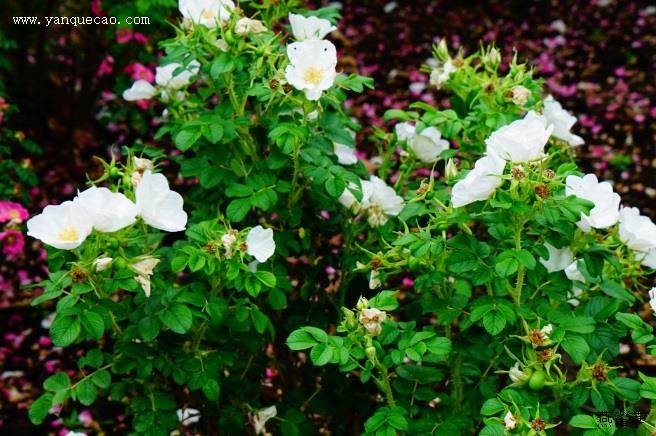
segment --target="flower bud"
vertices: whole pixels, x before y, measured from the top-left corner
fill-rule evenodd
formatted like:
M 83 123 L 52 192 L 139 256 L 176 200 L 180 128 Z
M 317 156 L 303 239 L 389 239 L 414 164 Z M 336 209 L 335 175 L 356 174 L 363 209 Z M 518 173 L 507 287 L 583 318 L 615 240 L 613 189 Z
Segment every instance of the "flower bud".
M 368 308 L 366 309 L 362 309 L 360 313 L 359 320 L 360 322 L 371 335 L 376 336 L 380 334 L 381 330 L 381 323 L 385 321 L 388 315 L 385 312 L 375 308 Z
M 513 103 L 519 106 L 524 106 L 527 102 L 531 94 L 530 90 L 525 87 L 521 85 L 519 85 L 512 88 L 512 99 Z
M 367 308 L 368 308 L 369 302 L 366 298 L 361 296 L 358 301 L 356 305 L 356 308 L 359 310 L 363 310 Z
M 104 258 L 99 258 L 95 260 L 94 260 L 93 264 L 96 272 L 100 272 L 105 270 L 111 266 L 113 259 L 110 257 L 102 257 Z
M 508 372 L 509 377 L 513 383 L 522 384 L 526 383 L 530 377 L 530 374 L 521 369 L 519 363 L 516 363 Z
M 452 181 L 458 178 L 458 170 L 457 166 L 455 162 L 451 157 L 447 162 L 446 166 L 445 167 L 445 176 L 447 181 Z
M 443 62 L 450 58 L 446 41 L 443 37 L 439 43 L 435 52 L 438 59 Z
M 374 361 L 376 358 L 376 349 L 374 346 L 370 346 L 365 349 L 365 353 L 368 359 L 372 361 Z
M 513 414 L 509 411 L 508 411 L 504 418 L 504 424 L 507 430 L 511 430 L 515 429 L 517 425 L 517 421 Z
M 262 33 L 268 31 L 261 21 L 244 17 L 238 20 L 235 25 L 235 34 L 240 35 L 253 34 L 257 34 Z
M 483 64 L 492 69 L 494 69 L 500 64 L 501 60 L 501 56 L 498 50 L 494 46 L 490 50 L 481 57 Z

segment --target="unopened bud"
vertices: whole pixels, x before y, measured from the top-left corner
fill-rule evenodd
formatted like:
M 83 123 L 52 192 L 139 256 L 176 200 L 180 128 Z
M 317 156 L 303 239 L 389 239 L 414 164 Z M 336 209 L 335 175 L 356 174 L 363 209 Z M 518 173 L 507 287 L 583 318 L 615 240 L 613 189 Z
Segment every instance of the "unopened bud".
M 435 51 L 435 53 L 438 59 L 443 62 L 449 59 L 450 58 L 446 41 L 443 37 L 439 43 Z
M 104 258 L 99 258 L 94 261 L 93 263 L 96 272 L 100 272 L 105 270 L 111 266 L 113 259 L 110 257 L 102 257 Z
M 455 162 L 451 157 L 447 162 L 446 166 L 445 167 L 445 176 L 447 181 L 451 181 L 455 180 L 458 176 L 458 170 L 457 166 Z
M 372 361 L 374 361 L 376 358 L 376 348 L 372 346 L 365 348 L 365 353 L 368 359 Z
M 356 305 L 356 308 L 359 310 L 363 310 L 369 307 L 369 302 L 367 298 L 361 296 L 358 301 Z
M 524 106 L 527 102 L 531 94 L 530 90 L 525 87 L 521 85 L 519 85 L 512 88 L 512 99 L 515 104 L 519 106 Z
M 487 66 L 494 69 L 499 65 L 501 61 L 501 57 L 499 51 L 493 46 L 489 51 L 482 56 L 482 62 Z

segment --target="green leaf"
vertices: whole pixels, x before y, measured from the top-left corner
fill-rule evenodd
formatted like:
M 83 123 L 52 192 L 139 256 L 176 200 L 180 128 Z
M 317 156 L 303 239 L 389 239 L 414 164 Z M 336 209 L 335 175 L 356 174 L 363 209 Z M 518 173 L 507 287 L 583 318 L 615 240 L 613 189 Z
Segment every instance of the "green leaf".
M 81 330 L 81 325 L 79 320 L 71 316 L 61 316 L 58 314 L 52 324 L 50 330 L 50 335 L 53 342 L 56 346 L 63 347 L 70 345 L 78 338 Z
M 297 329 L 291 333 L 288 337 L 286 341 L 287 346 L 292 350 L 302 350 L 313 347 L 318 343 L 313 336 L 304 329 Z
M 212 298 L 208 303 L 207 307 L 207 311 L 214 325 L 218 325 L 222 323 L 224 317 L 228 310 L 228 303 L 225 299 L 217 298 Z
M 189 257 L 183 254 L 178 254 L 171 262 L 171 267 L 172 271 L 176 273 L 181 272 L 184 270 L 187 265 L 189 258 Z
M 181 151 L 185 151 L 192 147 L 198 140 L 201 136 L 201 131 L 194 127 L 189 128 L 184 128 L 177 133 L 174 138 L 175 143 L 177 148 Z
M 590 348 L 589 346 L 583 337 L 576 335 L 567 335 L 561 343 L 562 347 L 570 356 L 574 362 L 574 363 L 579 364 L 583 362 L 590 352 Z
M 188 264 L 191 271 L 194 272 L 200 271 L 205 265 L 206 263 L 206 259 L 204 255 L 198 252 L 194 252 L 189 258 Z
M 391 311 L 396 309 L 399 305 L 398 301 L 395 296 L 398 294 L 398 291 L 383 291 L 378 294 L 369 300 L 369 305 L 370 307 L 385 311 Z
M 269 291 L 268 299 L 272 309 L 277 310 L 281 310 L 286 306 L 287 302 L 287 298 L 284 292 L 276 288 L 274 288 Z
M 440 381 L 444 378 L 444 374 L 440 369 L 428 367 L 429 366 L 411 365 L 409 364 L 398 367 L 396 372 L 398 376 L 406 380 L 412 381 L 416 381 L 421 384 L 425 384 L 434 383 Z
M 267 326 L 270 322 L 267 316 L 260 311 L 256 306 L 253 306 L 251 312 L 251 317 L 255 330 L 259 333 L 264 333 Z
M 188 307 L 180 303 L 174 303 L 158 315 L 163 324 L 170 328 L 172 330 L 177 333 L 182 334 L 189 330 L 192 324 L 192 320 L 193 316 L 192 313 Z
M 504 410 L 504 404 L 496 398 L 491 398 L 486 400 L 481 409 L 480 413 L 485 416 L 489 416 L 494 415 Z
M 257 279 L 261 282 L 267 287 L 270 288 L 274 288 L 276 285 L 276 279 L 275 275 L 270 272 L 266 271 L 256 271 L 254 274 Z
M 101 388 L 107 388 L 111 383 L 111 377 L 110 373 L 106 370 L 101 370 L 97 372 L 91 377 L 92 382 L 97 386 Z
M 237 183 L 233 183 L 229 186 L 228 186 L 224 192 L 228 197 L 250 197 L 253 193 L 253 188 L 249 186 L 243 184 Z
M 43 386 L 47 391 L 55 392 L 66 389 L 70 388 L 70 379 L 66 373 L 60 372 L 51 376 L 44 381 Z
M 139 333 L 141 334 L 142 338 L 148 342 L 152 342 L 158 335 L 160 331 L 161 327 L 160 322 L 156 318 L 150 317 L 144 317 L 139 321 L 138 326 Z
M 612 380 L 611 386 L 615 387 L 616 391 L 622 399 L 635 403 L 640 400 L 640 391 L 641 387 L 639 382 L 635 380 L 623 377 L 619 377 Z
M 505 328 L 506 324 L 506 320 L 502 314 L 495 310 L 486 313 L 483 317 L 483 325 L 486 330 L 493 336 L 501 332 Z
M 312 362 L 317 366 L 323 366 L 329 362 L 333 355 L 333 351 L 332 347 L 327 346 L 324 344 L 316 344 L 312 349 L 310 355 Z
M 218 382 L 214 379 L 209 378 L 203 386 L 202 390 L 208 400 L 212 401 L 216 401 L 219 399 L 220 391 L 220 387 Z
M 616 282 L 609 280 L 604 280 L 601 285 L 601 288 L 604 293 L 612 297 L 631 303 L 635 303 L 635 297 L 620 284 Z
M 52 408 L 54 395 L 51 393 L 45 393 L 39 397 L 36 401 L 34 401 L 30 407 L 28 414 L 30 420 L 33 424 L 37 425 L 41 424 L 47 415 L 50 409 Z
M 233 222 L 242 221 L 246 215 L 249 211 L 251 207 L 250 199 L 237 199 L 231 201 L 228 206 L 226 212 L 228 219 Z
M 82 324 L 85 329 L 94 339 L 98 340 L 104 335 L 105 325 L 102 316 L 95 312 L 91 311 L 88 311 L 79 316 Z
M 561 322 L 560 327 L 573 332 L 581 333 L 585 334 L 594 332 L 596 323 L 594 319 L 590 317 L 574 317 L 572 318 L 567 318 Z
M 516 257 L 514 257 L 512 252 L 503 252 L 497 259 L 495 266 L 495 270 L 500 277 L 507 277 L 517 272 L 519 266 L 519 262 Z
M 490 423 L 483 428 L 479 434 L 479 436 L 504 436 L 506 433 L 505 428 L 502 424 L 498 423 Z
M 640 372 L 639 373 L 639 377 L 642 379 L 643 383 L 640 388 L 640 393 L 641 397 L 652 400 L 656 400 L 656 378 L 647 376 Z
M 89 378 L 85 378 L 78 383 L 75 389 L 78 401 L 82 404 L 87 406 L 93 404 L 97 398 L 97 387 Z
M 594 417 L 586 415 L 576 415 L 569 421 L 569 425 L 576 428 L 593 429 L 598 428 L 598 424 L 596 419 Z

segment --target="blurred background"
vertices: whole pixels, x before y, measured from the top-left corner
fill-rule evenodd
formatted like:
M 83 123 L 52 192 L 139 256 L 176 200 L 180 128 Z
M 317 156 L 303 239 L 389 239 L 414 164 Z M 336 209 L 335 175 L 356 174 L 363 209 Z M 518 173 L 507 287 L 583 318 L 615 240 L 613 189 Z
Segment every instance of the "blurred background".
M 365 152 L 372 150 L 367 139 L 373 125 L 389 129 L 381 118 L 388 108 L 403 108 L 417 100 L 447 108 L 448 100 L 428 84 L 428 76 L 420 72 L 421 65 L 430 61 L 432 45 L 445 37 L 452 54 L 458 49 L 470 54 L 482 43 L 495 43 L 507 64 L 516 50 L 519 60 L 531 62 L 537 76 L 544 79 L 545 93 L 551 94 L 580 120 L 572 130 L 586 140 L 576 151 L 585 169 L 613 182 L 625 203 L 637 206 L 656 219 L 656 80 L 656 4 L 647 1 L 619 0 L 387 1 L 361 0 L 337 2 L 308 2 L 308 7 L 331 5 L 341 8 L 342 19 L 332 39 L 338 43 L 341 70 L 374 77 L 376 88 L 347 102 L 365 129 L 358 135 L 358 147 Z M 161 110 L 154 102 L 126 103 L 119 95 L 136 79 L 152 80 L 159 53 L 158 42 L 174 34 L 170 23 L 178 19 L 176 0 L 101 1 L 55 0 L 28 2 L 4 0 L 0 18 L 0 200 L 21 204 L 31 213 L 71 197 L 76 189 L 101 171 L 93 156 L 108 158 L 112 149 L 139 142 L 167 148 L 167 143 L 153 140 Z M 46 275 L 44 248 L 11 232 L 8 224 L 0 221 L 0 256 L 0 434 L 65 434 L 67 422 L 53 418 L 36 430 L 29 423 L 26 411 L 30 401 L 39 395 L 41 383 L 52 371 L 74 369 L 74 348 L 63 352 L 50 344 L 47 329 L 50 321 L 48 309 L 28 306 L 33 290 L 24 287 L 39 281 Z M 148 17 L 151 24 L 128 27 L 107 25 L 57 26 L 14 24 L 13 16 L 84 16 Z M 92 409 L 73 417 L 92 429 L 109 420 L 116 422 L 116 432 L 122 430 L 120 409 Z M 627 365 L 637 367 L 652 365 L 638 350 L 625 350 Z

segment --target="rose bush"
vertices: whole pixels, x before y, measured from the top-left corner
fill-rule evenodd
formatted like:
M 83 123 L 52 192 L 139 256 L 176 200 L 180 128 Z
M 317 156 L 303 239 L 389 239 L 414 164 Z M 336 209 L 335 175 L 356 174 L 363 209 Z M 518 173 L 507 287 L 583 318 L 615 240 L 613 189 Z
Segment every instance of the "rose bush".
M 48 208 L 27 223 L 29 234 L 49 245 L 50 275 L 34 304 L 56 302 L 56 316 L 49 331 L 55 345 L 65 347 L 87 341 L 94 345 L 78 361 L 78 374 L 56 373 L 44 382 L 45 393 L 33 404 L 29 414 L 35 424 L 73 400 L 87 406 L 102 398 L 125 405 L 136 433 L 165 434 L 194 425 L 202 434 L 243 433 L 247 419 L 256 433 L 308 434 L 323 430 L 372 434 L 544 434 L 554 428 L 588 428 L 590 434 L 606 434 L 615 430 L 597 428 L 592 412 L 642 406 L 641 399 L 656 399 L 656 379 L 640 374 L 641 382 L 613 364 L 623 340 L 653 348 L 652 327 L 633 311 L 648 298 L 646 277 L 652 270 L 655 225 L 636 209 L 622 208 L 610 184 L 579 172 L 571 149 L 582 142 L 572 131 L 573 119 L 551 98 L 543 98 L 541 84 L 526 66 L 512 59 L 505 74 L 495 48 L 483 48 L 472 56 L 451 55 L 443 42 L 434 49 L 438 64 L 431 73 L 431 83 L 451 93 L 451 109 L 440 110 L 424 103 L 388 111 L 385 119 L 399 121 L 392 134 L 377 129 L 371 139 L 380 153 L 369 172 L 354 150 L 359 128 L 343 106 L 347 92 L 360 92 L 374 83 L 365 77 L 339 74 L 337 49 L 329 39 L 337 16 L 335 9 L 302 11 L 295 0 L 235 4 L 230 0 L 180 1 L 181 24 L 174 39 L 161 42 L 166 53 L 155 72 L 155 85 L 139 79 L 122 95 L 127 102 L 155 99 L 166 108 L 157 138 L 170 137 L 178 150 L 166 157 L 163 151 L 138 144 L 126 151 L 127 161 L 105 163 L 105 174 L 72 200 Z M 187 185 L 183 196 L 168 185 L 173 176 L 167 161 L 175 163 Z M 653 417 L 645 412 L 641 431 L 655 431 Z M 344 413 L 352 408 L 366 423 L 349 423 Z

